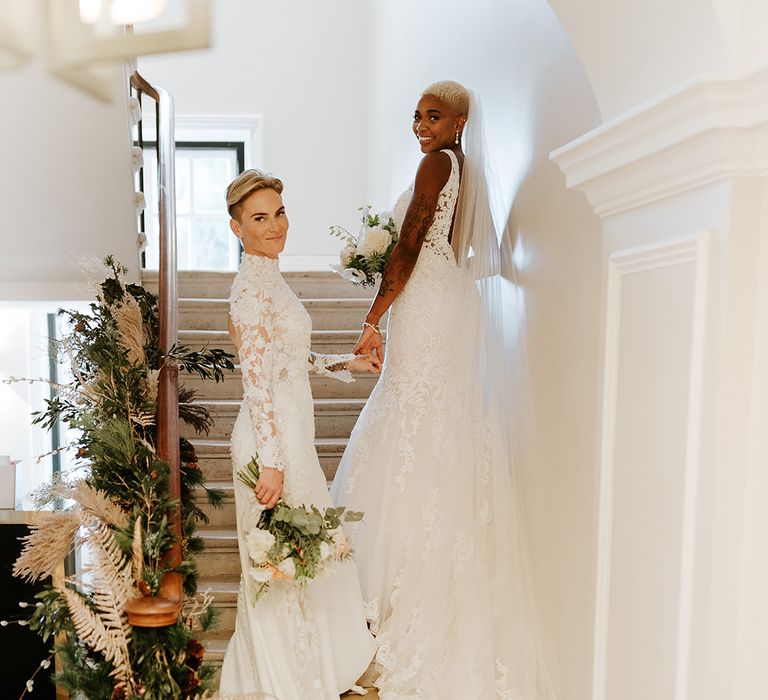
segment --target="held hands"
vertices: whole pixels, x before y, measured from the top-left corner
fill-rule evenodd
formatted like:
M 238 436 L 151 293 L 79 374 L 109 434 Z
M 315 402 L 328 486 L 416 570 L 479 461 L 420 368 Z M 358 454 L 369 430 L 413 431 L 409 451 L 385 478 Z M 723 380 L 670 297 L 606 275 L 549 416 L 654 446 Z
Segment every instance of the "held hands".
M 381 370 L 381 363 L 375 356 L 366 354 L 364 355 L 360 355 L 349 363 L 348 370 L 355 372 L 368 372 L 374 374 L 380 374 Z
M 283 491 L 284 481 L 284 475 L 282 471 L 274 468 L 266 467 L 261 470 L 254 492 L 259 503 L 267 509 L 273 508 L 277 503 Z
M 383 346 L 381 333 L 371 324 L 364 325 L 359 339 L 352 352 L 357 355 L 369 355 L 376 359 L 381 364 L 384 358 Z

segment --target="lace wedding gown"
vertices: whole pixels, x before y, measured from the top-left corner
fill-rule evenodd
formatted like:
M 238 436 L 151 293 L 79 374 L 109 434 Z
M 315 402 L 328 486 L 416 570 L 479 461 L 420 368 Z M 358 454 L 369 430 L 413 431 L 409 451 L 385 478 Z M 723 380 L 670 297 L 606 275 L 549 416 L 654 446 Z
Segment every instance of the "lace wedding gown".
M 284 281 L 275 259 L 245 254 L 230 296 L 230 315 L 240 340 L 239 354 L 243 377 L 244 399 L 233 430 L 231 442 L 239 550 L 242 569 L 235 630 L 224 657 L 220 687 L 222 697 L 292 700 L 328 700 L 351 688 L 370 663 L 374 648 L 365 620 L 358 578 L 353 562 L 334 563 L 332 571 L 301 588 L 285 582 L 277 582 L 255 603 L 251 602 L 257 583 L 251 580 L 245 534 L 255 526 L 262 511 L 253 494 L 235 475 L 257 452 L 262 464 L 284 469 L 284 500 L 289 504 L 312 504 L 323 510 L 332 504 L 314 446 L 314 408 L 307 372 L 325 373 L 350 382 L 353 378 L 345 368 L 349 357 L 310 354 L 311 322 L 306 310 Z
M 519 524 L 508 469 L 494 461 L 494 434 L 484 412 L 481 385 L 465 381 L 467 360 L 462 329 L 457 327 L 457 311 L 477 289 L 463 282 L 449 240 L 460 183 L 459 165 L 453 151 L 445 150 L 452 162 L 451 173 L 439 196 L 435 217 L 409 280 L 391 307 L 384 370 L 354 429 L 330 492 L 336 504 L 365 512 L 363 521 L 351 528 L 369 623 L 377 638 L 376 671 L 381 700 L 427 698 L 431 700 L 489 699 L 530 700 L 552 697 L 541 665 L 524 565 L 516 543 Z M 399 198 L 393 215 L 400 228 L 412 195 L 412 186 Z

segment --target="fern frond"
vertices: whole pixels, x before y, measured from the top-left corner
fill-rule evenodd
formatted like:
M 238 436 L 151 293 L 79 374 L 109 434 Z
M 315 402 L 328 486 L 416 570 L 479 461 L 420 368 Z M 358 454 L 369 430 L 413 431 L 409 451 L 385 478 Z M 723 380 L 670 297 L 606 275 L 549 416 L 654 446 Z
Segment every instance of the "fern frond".
M 122 551 L 111 529 L 99 519 L 84 512 L 83 517 L 83 525 L 88 528 L 87 542 L 92 546 L 92 563 L 93 569 L 103 581 L 104 585 L 119 605 L 121 610 L 124 606 L 133 596 L 132 562 Z
M 133 673 L 129 662 L 128 640 L 123 631 L 122 623 L 115 627 L 114 616 L 111 610 L 107 611 L 106 619 L 99 603 L 104 604 L 103 600 L 94 602 L 98 610 L 92 609 L 81 595 L 69 588 L 65 588 L 63 592 L 66 598 L 68 607 L 75 630 L 82 641 L 95 651 L 103 654 L 105 659 L 113 664 L 112 674 L 121 683 L 132 687 Z
M 92 561 L 91 575 L 88 581 L 95 610 L 101 626 L 107 633 L 109 648 L 99 649 L 114 666 L 113 674 L 119 682 L 130 685 L 132 681 L 132 673 L 128 646 L 131 635 L 131 628 L 125 610 L 126 603 L 134 596 L 134 583 L 132 573 L 133 561 L 123 553 L 110 527 L 95 517 L 84 512 L 82 521 L 88 532 L 87 541 L 91 547 Z
M 143 574 L 144 559 L 143 552 L 142 527 L 141 518 L 137 517 L 135 521 L 132 548 L 132 572 L 135 585 L 142 580 Z

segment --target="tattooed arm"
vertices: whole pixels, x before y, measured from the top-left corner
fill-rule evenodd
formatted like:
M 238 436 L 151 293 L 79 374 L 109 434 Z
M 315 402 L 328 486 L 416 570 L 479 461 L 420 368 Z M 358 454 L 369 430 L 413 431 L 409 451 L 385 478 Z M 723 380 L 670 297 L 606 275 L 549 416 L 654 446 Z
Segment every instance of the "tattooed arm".
M 384 271 L 378 292 L 366 317 L 367 323 L 377 326 L 380 320 L 405 286 L 414 268 L 428 231 L 434 219 L 439 194 L 448 180 L 451 170 L 451 158 L 446 154 L 439 151 L 426 154 L 420 163 L 415 179 L 413 195 L 405 216 L 398 241 Z M 372 353 L 383 359 L 381 337 L 370 326 L 365 326 L 354 352 L 358 354 L 363 353 Z

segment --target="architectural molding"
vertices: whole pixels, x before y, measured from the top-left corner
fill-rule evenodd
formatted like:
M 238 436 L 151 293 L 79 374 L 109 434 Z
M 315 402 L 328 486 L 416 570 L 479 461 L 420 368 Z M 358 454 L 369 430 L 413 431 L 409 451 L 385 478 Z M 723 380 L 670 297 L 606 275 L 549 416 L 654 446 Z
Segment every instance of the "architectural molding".
M 600 126 L 550 154 L 565 175 L 568 187 L 582 189 L 598 215 L 604 218 L 646 205 L 729 177 L 768 176 L 768 69 L 745 76 L 704 76 L 666 93 Z
M 608 261 L 608 273 L 600 453 L 600 477 L 594 649 L 593 662 L 593 700 L 607 700 L 606 692 L 611 575 L 611 556 L 613 527 L 616 419 L 620 362 L 620 340 L 623 279 L 629 275 L 685 264 L 693 264 L 695 268 L 691 338 L 691 353 L 684 474 L 681 544 L 682 558 L 680 576 L 675 700 L 686 700 L 692 605 L 699 463 L 701 397 L 704 378 L 704 355 L 707 320 L 709 262 L 712 234 L 709 230 L 696 234 L 620 251 L 611 255 Z
M 176 114 L 175 119 L 175 133 L 177 141 L 242 141 L 245 145 L 245 168 L 263 168 L 263 116 L 248 114 Z M 145 139 L 151 140 L 155 139 L 155 119 L 153 110 L 147 110 L 143 116 Z

